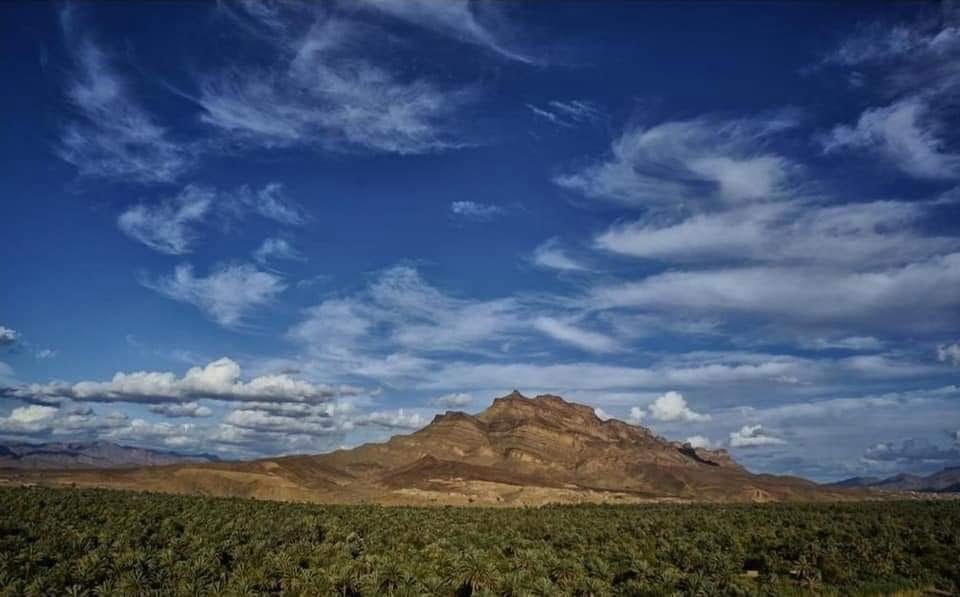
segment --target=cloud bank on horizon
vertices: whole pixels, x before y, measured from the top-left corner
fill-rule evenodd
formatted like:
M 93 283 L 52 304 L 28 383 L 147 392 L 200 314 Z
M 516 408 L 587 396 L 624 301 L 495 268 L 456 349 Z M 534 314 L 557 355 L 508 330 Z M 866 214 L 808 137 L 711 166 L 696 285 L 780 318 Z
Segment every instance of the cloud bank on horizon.
M 4 43 L 25 59 L 1 71 L 15 94 L 0 99 L 12 124 L 0 147 L 7 169 L 0 183 L 4 251 L 0 303 L 0 440 L 96 439 L 237 456 L 324 451 L 418 428 L 443 409 L 477 410 L 509 390 L 558 394 L 696 446 L 728 448 L 751 469 L 827 479 L 904 470 L 923 472 L 960 462 L 960 140 L 953 124 L 960 113 L 960 15 L 952 6 L 683 6 L 622 3 L 557 8 L 472 2 L 366 0 L 352 4 L 253 1 L 219 5 L 4 5 L 5 21 L 24 23 Z

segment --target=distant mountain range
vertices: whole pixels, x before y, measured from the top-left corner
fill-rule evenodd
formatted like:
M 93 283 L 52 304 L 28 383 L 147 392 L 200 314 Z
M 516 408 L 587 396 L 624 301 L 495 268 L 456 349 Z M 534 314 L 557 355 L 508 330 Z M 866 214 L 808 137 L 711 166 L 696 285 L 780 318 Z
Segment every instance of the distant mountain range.
M 734 461 L 726 451 L 699 448 L 661 438 L 648 429 L 617 420 L 598 419 L 593 408 L 550 395 L 527 398 L 516 392 L 494 400 L 491 406 L 477 415 L 451 411 L 435 417 L 429 425 L 411 434 L 326 454 L 276 457 L 244 462 L 182 463 L 167 467 L 22 471 L 8 478 L 15 482 L 143 490 L 186 494 L 248 497 L 330 503 L 539 505 L 544 503 L 684 501 L 761 501 L 858 499 L 858 490 L 828 488 L 803 479 L 750 473 Z
M 927 476 L 923 476 L 903 473 L 888 478 L 868 477 L 855 477 L 827 485 L 830 487 L 847 488 L 870 488 L 894 491 L 952 492 L 960 492 L 960 466 L 952 466 Z
M 111 468 L 153 466 L 188 463 L 205 463 L 217 461 L 217 456 L 205 454 L 184 454 L 172 451 L 156 450 L 126 446 L 104 441 L 84 443 L 12 443 L 0 444 L 0 468 L 9 468 L 35 470 L 48 469 Z

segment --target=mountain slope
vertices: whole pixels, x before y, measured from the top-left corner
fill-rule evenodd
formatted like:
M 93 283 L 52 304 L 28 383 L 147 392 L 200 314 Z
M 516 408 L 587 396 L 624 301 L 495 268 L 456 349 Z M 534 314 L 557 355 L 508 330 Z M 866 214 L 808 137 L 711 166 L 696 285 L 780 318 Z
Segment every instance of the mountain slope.
M 454 411 L 439 415 L 422 430 L 380 443 L 319 455 L 281 457 L 248 462 L 187 465 L 119 471 L 83 471 L 44 475 L 40 481 L 185 493 L 328 502 L 430 503 L 451 504 L 540 504 L 550 502 L 608 501 L 623 502 L 661 500 L 746 501 L 850 498 L 850 492 L 828 490 L 802 479 L 751 474 L 736 463 L 725 451 L 700 449 L 659 438 L 647 429 L 620 421 L 599 419 L 592 408 L 549 395 L 527 398 L 516 392 L 495 400 L 489 408 L 476 416 Z
M 153 466 L 192 462 L 211 462 L 217 460 L 216 456 L 204 455 L 188 455 L 170 451 L 155 450 L 125 446 L 103 441 L 85 443 L 48 443 L 36 444 L 16 442 L 0 445 L 0 468 L 30 469 L 53 469 L 98 468 Z

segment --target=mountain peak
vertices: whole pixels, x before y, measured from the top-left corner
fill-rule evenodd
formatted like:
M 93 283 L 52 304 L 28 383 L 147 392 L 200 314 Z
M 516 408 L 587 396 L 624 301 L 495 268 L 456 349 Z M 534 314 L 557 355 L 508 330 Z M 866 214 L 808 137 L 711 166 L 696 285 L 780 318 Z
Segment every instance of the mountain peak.
M 574 403 L 549 393 L 529 398 L 515 391 L 495 399 L 487 409 L 475 415 L 453 410 L 437 416 L 429 425 L 409 435 L 397 435 L 384 443 L 374 443 L 326 454 L 281 457 L 249 462 L 191 464 L 175 472 L 140 468 L 125 475 L 103 476 L 93 472 L 73 476 L 89 484 L 202 491 L 217 495 L 253 495 L 271 498 L 326 501 L 379 501 L 385 503 L 445 503 L 540 504 L 555 501 L 643 501 L 651 499 L 754 500 L 785 499 L 800 496 L 815 497 L 828 492 L 808 482 L 749 474 L 724 452 L 697 448 L 661 438 L 647 429 L 616 420 L 602 421 L 590 406 Z

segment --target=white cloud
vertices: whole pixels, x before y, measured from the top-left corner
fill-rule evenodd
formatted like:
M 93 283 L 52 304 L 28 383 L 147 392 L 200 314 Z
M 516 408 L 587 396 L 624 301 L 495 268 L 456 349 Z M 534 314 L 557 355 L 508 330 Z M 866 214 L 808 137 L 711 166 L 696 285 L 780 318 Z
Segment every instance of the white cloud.
M 796 358 L 761 355 L 753 362 L 734 358 L 712 361 L 699 358 L 688 363 L 666 363 L 648 368 L 621 366 L 588 362 L 577 362 L 558 364 L 543 364 L 518 362 L 500 363 L 483 363 L 456 361 L 441 364 L 432 362 L 417 372 L 420 379 L 418 386 L 424 389 L 455 389 L 463 387 L 494 390 L 513 387 L 546 388 L 554 391 L 628 389 L 644 388 L 659 389 L 666 387 L 699 387 L 726 384 L 757 382 L 789 383 L 792 378 L 815 379 L 825 374 L 828 366 L 821 366 Z
M 2 390 L 2 395 L 13 398 L 46 401 L 59 401 L 66 398 L 76 401 L 100 402 L 181 403 L 181 413 L 192 408 L 190 403 L 200 399 L 208 399 L 228 401 L 269 401 L 314 403 L 328 401 L 340 395 L 357 394 L 359 390 L 345 386 L 318 385 L 283 374 L 264 375 L 242 381 L 240 365 L 228 358 L 221 358 L 202 367 L 191 367 L 181 378 L 170 372 L 141 371 L 129 373 L 117 372 L 110 381 L 83 381 L 71 384 L 56 382 L 45 384 L 29 384 Z
M 839 266 L 861 268 L 873 265 L 902 264 L 960 248 L 960 238 L 920 235 L 914 225 L 931 214 L 936 204 L 920 202 L 879 201 L 843 205 L 819 206 L 785 202 L 697 214 L 677 221 L 656 217 L 614 225 L 596 237 L 595 244 L 600 249 L 636 257 L 674 262 L 718 262 L 744 259 L 757 262 L 835 264 Z
M 9 346 L 17 343 L 19 338 L 19 333 L 13 329 L 0 325 L 0 346 Z
M 418 413 L 407 413 L 402 408 L 395 412 L 373 412 L 354 418 L 353 423 L 360 426 L 372 425 L 389 428 L 412 429 L 419 429 L 427 424 L 426 419 Z
M 254 251 L 253 255 L 255 260 L 260 263 L 264 264 L 271 260 L 281 259 L 292 260 L 303 260 L 302 254 L 285 239 L 277 237 L 271 237 L 264 240 L 262 244 Z
M 444 90 L 424 79 L 409 79 L 363 56 L 362 51 L 374 38 L 385 42 L 390 39 L 346 19 L 322 14 L 322 8 L 308 4 L 267 6 L 253 1 L 242 6 L 248 13 L 237 18 L 259 38 L 272 44 L 273 66 L 266 68 L 242 67 L 203 78 L 197 102 L 204 111 L 203 121 L 240 143 L 270 148 L 298 146 L 309 146 L 338 151 L 360 150 L 404 154 L 423 154 L 462 146 L 454 134 L 454 112 L 472 96 L 468 89 Z
M 471 201 L 455 201 L 450 204 L 450 210 L 454 215 L 462 218 L 480 221 L 488 221 L 505 213 L 504 209 L 496 205 L 479 203 Z
M 655 399 L 648 407 L 649 413 L 654 420 L 666 422 L 680 421 L 683 422 L 701 422 L 710 420 L 711 416 L 698 413 L 689 408 L 683 395 L 674 391 L 669 391 Z
M 591 102 L 584 100 L 551 100 L 544 107 L 531 104 L 525 105 L 533 114 L 550 123 L 565 128 L 571 128 L 594 121 L 601 116 L 601 111 Z
M 479 4 L 463 0 L 447 0 L 440 2 L 429 0 L 361 0 L 360 4 L 373 8 L 393 17 L 401 19 L 410 23 L 432 29 L 467 43 L 474 44 L 487 49 L 503 57 L 525 63 L 535 63 L 533 59 L 518 52 L 507 48 L 496 33 L 480 22 L 474 13 L 474 9 Z
M 58 408 L 54 407 L 39 405 L 31 405 L 27 406 L 14 408 L 8 418 L 11 422 L 28 424 L 50 419 L 58 412 Z
M 226 424 L 244 429 L 260 432 L 274 432 L 286 434 L 304 434 L 316 436 L 326 436 L 343 432 L 334 419 L 329 417 L 313 415 L 305 416 L 301 415 L 293 416 L 271 413 L 266 411 L 249 409 L 233 410 L 224 420 Z
M 882 350 L 886 344 L 877 338 L 870 336 L 849 336 L 851 337 L 829 338 L 820 337 L 802 340 L 800 344 L 804 348 L 817 350 L 838 349 L 860 351 Z
M 938 346 L 937 351 L 937 358 L 939 362 L 950 363 L 956 366 L 960 366 L 960 343 L 955 343 L 953 344 Z
M 473 401 L 473 397 L 467 393 L 451 393 L 437 397 L 430 401 L 431 405 L 440 407 L 459 408 L 469 406 Z
M 938 121 L 928 113 L 929 109 L 925 101 L 918 97 L 909 97 L 882 108 L 872 108 L 865 111 L 854 126 L 841 125 L 836 127 L 821 140 L 825 151 L 830 153 L 849 148 L 877 153 L 908 174 L 918 178 L 947 179 L 960 177 L 960 154 L 949 152 L 943 139 Z
M 824 64 L 855 68 L 861 79 L 877 75 L 884 87 L 885 94 L 902 92 L 913 93 L 921 90 L 928 95 L 940 95 L 948 92 L 960 83 L 960 70 L 957 66 L 957 58 L 960 53 L 960 24 L 956 10 L 945 6 L 941 11 L 934 11 L 928 16 L 890 25 L 886 22 L 878 22 L 859 28 L 857 32 L 843 40 L 839 47 L 825 58 Z
M 549 317 L 539 317 L 533 320 L 533 327 L 539 331 L 563 343 L 591 352 L 605 353 L 617 351 L 619 347 L 616 341 L 610 337 L 601 333 L 584 329 L 570 323 Z
M 111 64 L 106 54 L 95 44 L 79 32 L 73 8 L 68 6 L 60 14 L 67 45 L 75 64 L 74 76 L 68 85 L 67 94 L 75 109 L 77 118 L 66 125 L 61 135 L 59 153 L 62 158 L 76 166 L 81 175 L 152 183 L 173 181 L 192 165 L 193 158 L 185 147 L 172 140 L 163 126 L 134 100 L 127 84 Z
M 118 226 L 127 235 L 157 251 L 173 255 L 179 255 L 188 253 L 195 236 L 191 228 L 204 220 L 216 196 L 212 191 L 188 184 L 181 193 L 174 197 L 153 205 L 141 204 L 132 207 L 123 212 L 118 219 Z
M 704 436 L 700 435 L 695 435 L 687 438 L 684 442 L 690 444 L 694 448 L 700 448 L 709 449 L 713 447 L 713 444 L 710 439 Z
M 567 254 L 559 245 L 560 242 L 558 238 L 551 238 L 535 248 L 532 257 L 532 262 L 536 265 L 540 267 L 562 271 L 584 271 L 588 269 L 585 265 L 567 255 Z
M 195 228 L 215 215 L 225 224 L 231 224 L 234 219 L 239 220 L 251 213 L 286 225 L 299 225 L 306 222 L 307 216 L 295 202 L 286 197 L 281 183 L 269 183 L 259 190 L 252 190 L 244 185 L 231 192 L 225 192 L 206 187 L 187 185 L 176 196 L 153 203 L 141 203 L 127 209 L 118 217 L 118 226 L 125 234 L 159 252 L 174 255 L 181 255 L 191 252 L 196 236 Z
M 0 417 L 0 433 L 17 435 L 42 433 L 50 429 L 52 420 L 58 412 L 58 408 L 54 407 L 38 405 L 29 405 L 12 409 L 10 415 L 6 417 Z
M 153 404 L 149 406 L 150 412 L 168 417 L 208 417 L 212 415 L 212 410 L 205 406 L 200 405 L 198 402 L 188 402 L 184 403 L 167 403 Z
M 701 422 L 710 420 L 711 416 L 694 412 L 688 405 L 682 394 L 674 391 L 669 391 L 658 397 L 649 405 L 647 410 L 637 407 L 631 407 L 629 420 L 638 423 L 649 415 L 653 420 L 664 422 Z
M 795 125 L 795 118 L 782 114 L 767 118 L 720 120 L 703 117 L 691 120 L 667 122 L 647 128 L 634 127 L 627 130 L 612 144 L 610 156 L 601 161 L 556 177 L 555 183 L 591 198 L 611 200 L 630 205 L 671 205 L 681 201 L 696 202 L 717 198 L 733 203 L 781 198 L 789 191 L 795 165 L 765 147 L 773 135 Z
M 291 337 L 307 344 L 315 355 L 340 360 L 353 360 L 352 367 L 357 370 L 361 356 L 356 353 L 361 347 L 367 350 L 395 346 L 419 352 L 445 350 L 478 350 L 484 343 L 503 338 L 519 328 L 519 305 L 511 299 L 476 301 L 460 298 L 447 294 L 425 282 L 416 269 L 399 265 L 381 273 L 366 290 L 351 298 L 329 299 L 307 311 L 307 317 L 290 331 Z
M 220 325 L 230 327 L 240 325 L 251 311 L 269 304 L 279 294 L 285 290 L 286 285 L 280 277 L 272 273 L 261 271 L 248 264 L 219 266 L 206 277 L 196 277 L 191 266 L 184 264 L 176 267 L 172 276 L 163 276 L 156 280 L 143 280 L 144 285 L 172 299 L 195 305 Z
M 49 359 L 53 358 L 57 355 L 57 351 L 53 349 L 46 348 L 37 350 L 34 354 L 35 358 L 43 360 L 44 359 Z
M 640 281 L 596 288 L 592 291 L 591 304 L 608 308 L 621 307 L 688 312 L 741 314 L 784 322 L 816 324 L 836 324 L 844 328 L 901 329 L 941 329 L 945 321 L 954 321 L 960 300 L 960 253 L 953 253 L 900 267 L 853 273 L 825 268 L 747 267 L 668 272 L 652 276 Z
M 738 431 L 730 432 L 730 445 L 733 447 L 743 447 L 741 448 L 779 445 L 783 445 L 787 442 L 779 438 L 768 435 L 764 432 L 762 424 L 744 425 Z
M 224 195 L 221 200 L 225 203 L 228 209 L 238 216 L 242 216 L 247 212 L 253 212 L 264 218 L 288 225 L 301 225 L 309 221 L 309 216 L 301 206 L 287 196 L 283 184 L 276 182 L 266 183 L 260 190 L 253 190 L 246 186 L 241 187 L 229 195 Z

